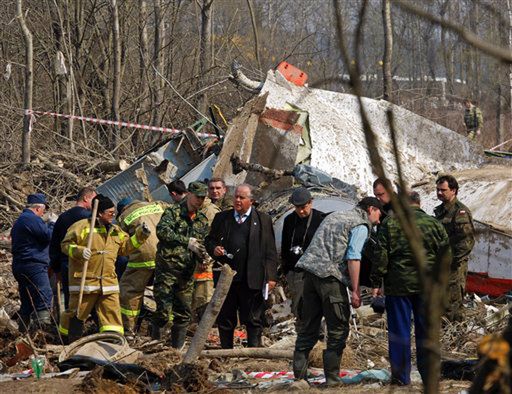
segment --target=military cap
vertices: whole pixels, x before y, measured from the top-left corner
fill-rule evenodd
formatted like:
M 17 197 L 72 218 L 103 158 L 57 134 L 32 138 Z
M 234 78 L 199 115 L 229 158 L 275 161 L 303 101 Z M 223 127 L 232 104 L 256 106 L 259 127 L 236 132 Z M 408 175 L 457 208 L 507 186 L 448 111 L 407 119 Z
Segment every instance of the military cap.
M 194 182 L 189 183 L 188 188 L 187 190 L 191 193 L 192 193 L 198 197 L 206 197 L 207 195 L 208 189 L 207 185 L 202 182 L 198 181 L 194 181 Z

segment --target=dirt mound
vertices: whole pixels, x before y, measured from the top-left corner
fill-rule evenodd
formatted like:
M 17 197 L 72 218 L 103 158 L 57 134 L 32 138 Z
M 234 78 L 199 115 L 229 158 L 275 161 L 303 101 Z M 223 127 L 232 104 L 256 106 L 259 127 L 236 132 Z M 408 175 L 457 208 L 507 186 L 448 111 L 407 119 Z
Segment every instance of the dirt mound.
M 204 392 L 214 391 L 215 387 L 208 379 L 208 370 L 206 366 L 201 364 L 195 365 L 183 364 L 179 364 L 166 371 L 166 376 L 164 382 L 163 387 L 167 392 L 172 393 Z

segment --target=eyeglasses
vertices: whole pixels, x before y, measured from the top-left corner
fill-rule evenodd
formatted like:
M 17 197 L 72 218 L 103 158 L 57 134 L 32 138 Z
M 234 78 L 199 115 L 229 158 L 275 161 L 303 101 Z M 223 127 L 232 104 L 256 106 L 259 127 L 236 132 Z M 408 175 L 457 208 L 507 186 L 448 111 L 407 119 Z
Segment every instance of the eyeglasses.
M 101 213 L 104 215 L 109 216 L 113 216 L 115 215 L 115 211 L 105 211 Z

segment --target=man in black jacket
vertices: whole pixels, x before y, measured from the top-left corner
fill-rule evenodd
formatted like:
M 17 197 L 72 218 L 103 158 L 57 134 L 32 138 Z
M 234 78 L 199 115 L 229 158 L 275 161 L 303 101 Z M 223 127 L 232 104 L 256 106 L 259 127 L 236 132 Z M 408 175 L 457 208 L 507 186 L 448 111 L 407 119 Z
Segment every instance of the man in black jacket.
M 263 293 L 268 283 L 268 292 L 275 287 L 277 276 L 277 255 L 271 218 L 266 214 L 258 211 L 252 205 L 253 201 L 252 186 L 245 184 L 236 187 L 234 201 L 234 209 L 217 213 L 212 223 L 210 232 L 205 241 L 207 251 L 213 258 L 222 263 L 226 263 L 237 272 L 217 319 L 221 346 L 226 349 L 233 348 L 233 335 L 238 322 L 237 311 L 241 323 L 246 326 L 249 347 L 261 347 L 261 337 L 263 325 L 263 315 L 265 307 Z
M 288 287 L 291 293 L 292 307 L 292 311 L 296 318 L 296 324 L 297 332 L 300 325 L 300 320 L 298 309 L 303 291 L 303 270 L 295 269 L 295 265 L 309 245 L 318 227 L 326 215 L 322 212 L 312 208 L 312 195 L 305 187 L 301 187 L 294 190 L 289 200 L 296 210 L 285 217 L 283 226 L 281 250 L 282 266 L 283 272 L 286 276 Z

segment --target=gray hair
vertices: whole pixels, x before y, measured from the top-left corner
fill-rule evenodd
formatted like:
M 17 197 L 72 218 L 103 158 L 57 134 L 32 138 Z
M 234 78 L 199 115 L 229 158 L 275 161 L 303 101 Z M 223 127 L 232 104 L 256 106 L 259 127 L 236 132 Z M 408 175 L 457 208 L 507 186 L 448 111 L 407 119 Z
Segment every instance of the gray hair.
M 242 183 L 236 187 L 235 192 L 240 188 L 247 188 L 249 191 L 249 196 L 247 197 L 253 198 L 253 193 L 254 189 L 252 185 L 246 183 Z
M 30 208 L 34 209 L 44 207 L 44 208 L 46 207 L 45 204 L 35 203 L 33 204 L 28 204 L 27 203 L 26 208 Z

